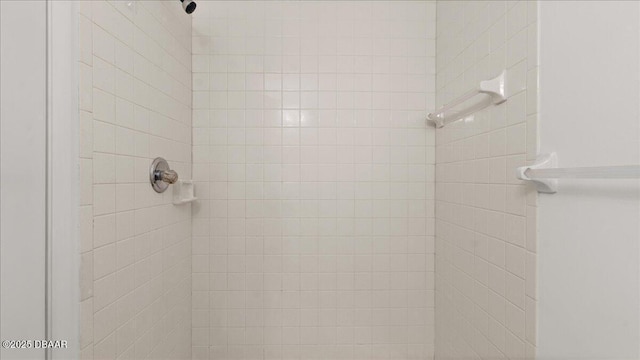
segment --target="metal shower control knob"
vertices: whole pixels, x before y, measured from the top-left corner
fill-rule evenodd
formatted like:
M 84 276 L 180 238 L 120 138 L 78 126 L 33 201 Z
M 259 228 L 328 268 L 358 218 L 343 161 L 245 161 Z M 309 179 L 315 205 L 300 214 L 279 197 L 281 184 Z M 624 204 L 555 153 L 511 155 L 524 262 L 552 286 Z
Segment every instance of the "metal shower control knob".
M 154 190 L 159 193 L 165 192 L 169 185 L 176 183 L 178 179 L 178 175 L 176 171 L 170 169 L 168 164 L 166 160 L 158 156 L 152 163 L 150 169 L 150 182 Z

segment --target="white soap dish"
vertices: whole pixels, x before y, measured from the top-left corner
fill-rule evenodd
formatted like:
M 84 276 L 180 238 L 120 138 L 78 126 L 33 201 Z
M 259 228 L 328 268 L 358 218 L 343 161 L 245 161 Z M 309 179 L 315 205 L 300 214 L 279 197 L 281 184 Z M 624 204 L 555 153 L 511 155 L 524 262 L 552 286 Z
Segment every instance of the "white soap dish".
M 198 199 L 194 195 L 194 186 L 193 181 L 189 180 L 178 180 L 173 186 L 173 205 L 179 205 L 189 203 L 194 201 Z

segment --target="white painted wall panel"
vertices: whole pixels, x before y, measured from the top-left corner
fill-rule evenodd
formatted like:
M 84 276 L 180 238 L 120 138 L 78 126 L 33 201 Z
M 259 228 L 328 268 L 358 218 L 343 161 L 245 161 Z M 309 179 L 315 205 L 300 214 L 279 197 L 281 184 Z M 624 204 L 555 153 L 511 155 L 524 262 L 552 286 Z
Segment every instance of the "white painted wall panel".
M 539 355 L 541 359 L 561 358 L 639 359 L 639 292 L 640 187 L 637 181 L 627 180 L 560 180 L 558 194 L 539 196 Z M 557 151 L 561 167 L 640 164 L 640 112 L 639 3 L 619 1 L 589 1 L 553 2 L 541 1 L 540 6 L 540 128 L 541 152 Z
M 45 175 L 46 153 L 46 3 L 42 1 L 1 1 L 0 6 L 0 275 L 0 339 L 5 340 L 43 339 L 45 332 L 45 226 L 46 186 Z M 1 348 L 0 355 L 4 359 L 35 359 L 44 358 L 44 351 L 40 349 L 24 350 L 13 350 Z

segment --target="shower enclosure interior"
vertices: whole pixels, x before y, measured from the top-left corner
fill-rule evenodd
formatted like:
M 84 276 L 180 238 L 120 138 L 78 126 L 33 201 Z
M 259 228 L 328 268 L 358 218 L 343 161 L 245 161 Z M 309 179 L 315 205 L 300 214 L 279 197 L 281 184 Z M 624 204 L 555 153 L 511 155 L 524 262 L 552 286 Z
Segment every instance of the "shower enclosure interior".
M 0 1 L 0 263 L 1 357 L 9 359 L 433 359 L 640 358 L 639 199 L 638 180 L 557 180 L 555 194 L 538 194 L 533 167 L 541 155 L 554 153 L 563 168 L 626 165 L 634 178 L 640 161 L 639 125 L 640 3 L 633 2 L 441 1 L 143 1 Z M 65 340 L 69 346 L 44 349 L 36 340 Z M 3 341 L 34 340 L 24 350 Z M 594 90 L 616 87 L 616 95 Z

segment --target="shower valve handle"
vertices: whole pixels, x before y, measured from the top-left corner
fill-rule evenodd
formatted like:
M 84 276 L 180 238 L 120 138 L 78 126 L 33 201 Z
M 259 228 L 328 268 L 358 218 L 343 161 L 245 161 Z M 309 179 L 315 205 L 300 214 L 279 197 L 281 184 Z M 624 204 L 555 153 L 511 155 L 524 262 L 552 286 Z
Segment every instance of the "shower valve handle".
M 156 179 L 161 180 L 166 183 L 170 184 L 174 184 L 178 179 L 178 175 L 176 171 L 172 170 L 157 170 L 156 173 Z
M 150 181 L 151 185 L 156 192 L 161 193 L 165 191 L 169 186 L 171 184 L 175 184 L 178 180 L 178 173 L 170 168 L 168 164 L 165 159 L 159 157 L 154 159 L 150 167 L 149 172 Z

